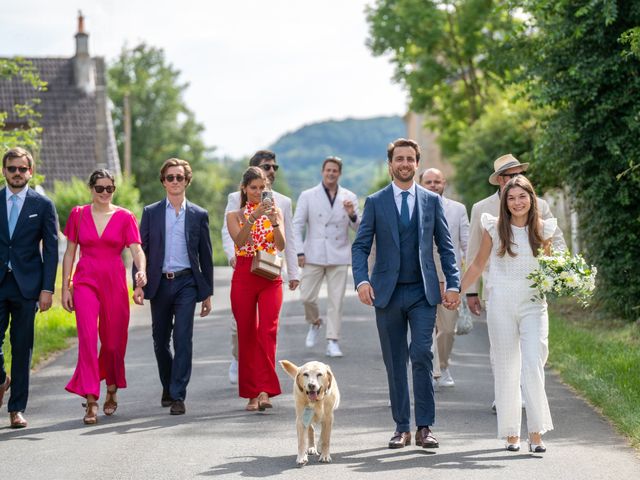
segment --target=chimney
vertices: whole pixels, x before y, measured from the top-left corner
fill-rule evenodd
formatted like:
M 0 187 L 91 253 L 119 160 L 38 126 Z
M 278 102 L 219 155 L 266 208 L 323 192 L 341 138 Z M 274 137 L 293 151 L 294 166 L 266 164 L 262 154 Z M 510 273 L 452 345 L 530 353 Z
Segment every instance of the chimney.
M 86 94 L 92 94 L 95 90 L 95 78 L 93 62 L 89 54 L 88 43 L 88 35 L 84 30 L 84 18 L 81 11 L 78 12 L 78 31 L 75 36 L 76 40 L 76 53 L 73 59 L 75 85 Z

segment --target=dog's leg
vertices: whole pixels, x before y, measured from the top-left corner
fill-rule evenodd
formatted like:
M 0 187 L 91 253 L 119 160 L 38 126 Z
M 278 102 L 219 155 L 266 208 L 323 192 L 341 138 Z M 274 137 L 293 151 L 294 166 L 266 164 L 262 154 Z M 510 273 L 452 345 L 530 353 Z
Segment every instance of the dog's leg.
M 305 431 L 306 429 L 301 419 L 297 419 L 296 424 L 297 429 L 298 445 L 298 453 L 296 463 L 300 468 L 308 462 L 308 456 L 306 450 L 306 444 L 307 439 L 305 436 Z
M 323 463 L 331 463 L 332 460 L 330 454 L 330 437 L 332 428 L 333 420 L 333 412 L 326 411 L 322 419 L 321 423 L 320 446 L 321 452 L 320 456 L 319 461 Z
M 308 446 L 307 453 L 310 455 L 318 455 L 318 452 L 315 445 L 315 430 L 313 424 L 310 424 L 308 428 L 308 442 L 309 448 Z

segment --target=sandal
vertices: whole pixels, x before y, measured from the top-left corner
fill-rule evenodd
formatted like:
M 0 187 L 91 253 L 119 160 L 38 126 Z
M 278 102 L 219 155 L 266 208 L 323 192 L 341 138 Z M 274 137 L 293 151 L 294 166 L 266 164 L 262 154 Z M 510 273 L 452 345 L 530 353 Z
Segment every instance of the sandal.
M 246 411 L 257 411 L 259 407 L 257 398 L 251 398 L 245 408 Z
M 89 425 L 94 425 L 98 423 L 98 419 L 97 414 L 98 414 L 99 406 L 97 402 L 88 402 L 82 405 L 86 407 L 85 415 L 83 419 L 84 424 Z
M 104 405 L 103 406 L 103 410 L 105 415 L 110 416 L 115 413 L 117 409 L 118 403 L 113 399 L 116 394 L 118 390 L 116 386 L 115 390 L 111 391 L 107 389 L 107 391 Z
M 265 392 L 261 392 L 257 398 L 258 402 L 258 410 L 260 411 L 264 411 L 265 409 L 272 408 L 272 405 L 269 398 L 268 394 Z

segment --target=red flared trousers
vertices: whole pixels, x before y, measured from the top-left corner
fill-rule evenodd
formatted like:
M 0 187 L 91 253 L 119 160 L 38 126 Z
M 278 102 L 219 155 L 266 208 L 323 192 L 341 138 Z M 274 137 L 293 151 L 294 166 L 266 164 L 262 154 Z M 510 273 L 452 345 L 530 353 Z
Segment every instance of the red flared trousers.
M 237 261 L 232 280 L 230 297 L 233 314 L 237 323 L 238 339 L 238 376 L 239 396 L 245 398 L 256 398 L 260 392 L 265 392 L 271 397 L 281 394 L 281 389 L 275 369 L 276 344 L 280 309 L 283 302 L 282 279 L 269 280 L 250 272 L 253 257 L 236 257 Z

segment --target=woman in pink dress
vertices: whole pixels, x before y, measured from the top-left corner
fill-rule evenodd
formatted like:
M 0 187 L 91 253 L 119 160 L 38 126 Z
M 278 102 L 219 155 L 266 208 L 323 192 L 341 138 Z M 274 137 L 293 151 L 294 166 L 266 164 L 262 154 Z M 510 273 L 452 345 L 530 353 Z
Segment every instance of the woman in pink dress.
M 116 391 L 126 387 L 125 368 L 124 360 L 128 336 L 129 304 L 126 273 L 121 254 L 125 247 L 129 247 L 138 271 L 136 275 L 136 286 L 146 285 L 146 261 L 142 248 L 136 218 L 130 211 L 112 204 L 113 194 L 116 188 L 113 175 L 108 170 L 96 170 L 91 175 L 88 183 L 92 196 L 92 204 L 75 207 L 70 214 L 64 233 L 67 238 L 67 247 L 63 261 L 63 279 L 70 279 L 77 245 L 81 255 L 71 282 L 63 282 L 62 295 L 62 305 L 68 311 L 75 311 L 79 342 L 77 367 L 65 390 L 86 398 L 86 411 L 83 420 L 85 424 L 97 424 L 98 402 L 101 380 L 106 379 L 107 389 L 104 407 L 105 415 L 112 415 L 117 409 Z M 100 351 L 98 354 L 98 338 L 100 342 Z

